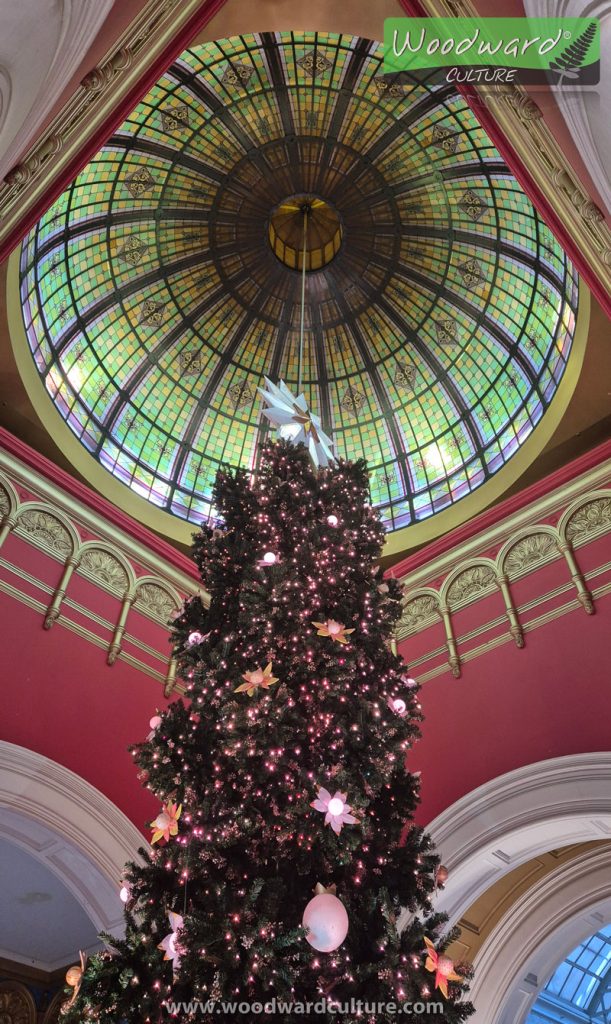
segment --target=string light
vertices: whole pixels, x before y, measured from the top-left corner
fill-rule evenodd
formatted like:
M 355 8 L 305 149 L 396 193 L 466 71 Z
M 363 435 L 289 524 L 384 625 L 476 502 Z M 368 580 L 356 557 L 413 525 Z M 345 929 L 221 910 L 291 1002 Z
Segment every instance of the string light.
M 413 802 L 405 802 L 406 781 L 416 800 L 417 773 L 404 773 L 403 760 L 417 734 L 417 685 L 387 642 L 401 609 L 398 585 L 385 579 L 375 564 L 384 535 L 376 515 L 365 503 L 365 488 L 356 469 L 348 465 L 315 474 L 295 452 L 282 444 L 263 449 L 258 471 L 217 499 L 224 528 L 212 541 L 202 537 L 196 556 L 213 601 L 209 613 L 199 603 L 187 603 L 173 623 L 179 651 L 179 673 L 189 687 L 185 707 L 179 699 L 163 711 L 151 740 L 132 751 L 148 788 L 166 805 L 184 806 L 178 833 L 154 847 L 151 867 L 136 868 L 139 922 L 155 937 L 140 944 L 150 958 L 167 926 L 167 911 L 180 911 L 185 923 L 180 935 L 183 961 L 196 949 L 199 966 L 190 980 L 195 991 L 212 992 L 218 972 L 226 972 L 226 992 L 274 993 L 286 983 L 277 965 L 281 958 L 294 965 L 292 990 L 301 991 L 300 970 L 311 972 L 311 990 L 331 988 L 340 981 L 358 991 L 371 964 L 349 954 L 363 929 L 382 961 L 381 990 L 390 998 L 400 992 L 417 999 L 424 983 L 421 933 L 403 941 L 401 951 L 389 940 L 391 921 L 399 910 L 393 877 L 400 877 L 402 898 L 426 910 L 436 861 L 420 851 L 419 833 L 405 833 L 403 817 L 412 812 Z M 300 963 L 304 939 L 289 939 L 319 877 L 324 886 L 335 884 L 349 916 L 348 938 L 334 953 Z M 159 998 L 172 990 L 154 957 L 145 972 L 140 963 L 128 990 L 147 993 L 140 1019 L 156 1018 Z M 245 676 L 272 663 L 275 685 L 235 693 Z M 330 828 L 309 807 L 324 780 L 332 792 L 324 791 Z M 217 940 L 201 944 L 212 920 L 221 923 Z M 275 920 L 262 920 L 256 886 L 262 886 L 262 897 Z M 333 626 L 319 637 L 312 622 Z M 146 887 L 156 871 L 154 891 Z

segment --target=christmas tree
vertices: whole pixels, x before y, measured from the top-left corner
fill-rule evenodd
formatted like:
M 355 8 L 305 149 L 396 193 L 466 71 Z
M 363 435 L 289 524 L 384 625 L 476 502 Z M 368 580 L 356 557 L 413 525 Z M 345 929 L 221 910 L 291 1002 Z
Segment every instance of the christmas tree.
M 473 1009 L 463 998 L 468 969 L 443 955 L 453 934 L 441 935 L 445 919 L 434 911 L 434 895 L 445 874 L 426 834 L 413 824 L 420 780 L 406 768 L 406 758 L 420 728 L 417 687 L 390 645 L 401 610 L 399 582 L 384 578 L 379 563 L 385 530 L 368 500 L 368 476 L 363 461 L 316 468 L 305 445 L 280 441 L 264 446 L 257 469 L 219 472 L 214 495 L 219 528 L 203 528 L 195 539 L 194 556 L 210 599 L 208 608 L 199 597 L 188 599 L 173 626 L 173 643 L 187 694 L 152 719 L 150 737 L 133 750 L 141 778 L 161 803 L 143 865 L 128 865 L 124 881 L 126 938 L 105 937 L 108 949 L 73 971 L 74 992 L 66 1020 L 139 1023 L 169 1019 L 217 1020 L 210 999 L 237 1005 L 222 1012 L 228 1019 L 290 1021 L 305 1011 L 325 1021 L 394 1020 L 397 1012 L 385 1006 L 412 1006 L 410 1021 L 430 1021 L 425 1002 L 439 1002 L 446 1024 L 465 1021 Z

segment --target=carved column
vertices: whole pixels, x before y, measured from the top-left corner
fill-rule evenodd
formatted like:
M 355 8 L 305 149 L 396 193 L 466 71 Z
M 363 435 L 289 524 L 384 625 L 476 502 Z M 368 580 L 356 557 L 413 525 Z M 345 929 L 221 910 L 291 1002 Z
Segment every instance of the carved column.
M 169 663 L 164 688 L 164 696 L 169 697 L 173 690 L 175 684 L 177 664 L 175 658 L 171 656 Z
M 125 630 L 126 621 L 131 607 L 135 599 L 135 594 L 131 593 L 126 595 L 123 601 L 119 617 L 108 653 L 107 658 L 107 664 L 110 666 L 114 665 L 121 651 L 121 645 Z
M 4 520 L 0 529 L 0 548 L 1 548 L 5 540 L 11 531 L 13 530 L 17 523 L 17 515 L 8 515 Z
M 62 603 L 66 593 L 68 585 L 74 571 L 78 567 L 81 557 L 72 555 L 66 562 L 64 568 L 61 578 L 46 613 L 43 625 L 46 630 L 51 629 L 54 623 L 59 617 Z
M 567 563 L 571 577 L 577 591 L 577 596 L 579 601 L 588 615 L 594 614 L 595 610 L 593 597 L 588 588 L 584 577 L 577 563 L 573 548 L 571 543 L 568 539 L 559 543 L 559 547 L 563 554 Z
M 511 592 L 507 575 L 501 574 L 496 577 L 497 582 L 502 594 L 510 627 L 510 633 L 517 647 L 521 649 L 525 646 L 524 632 L 520 623 L 516 607 Z
M 450 610 L 447 604 L 439 606 L 439 611 L 442 617 L 444 625 L 446 637 L 446 643 L 448 651 L 448 663 L 451 669 L 453 677 L 457 679 L 461 677 L 461 663 L 454 633 Z

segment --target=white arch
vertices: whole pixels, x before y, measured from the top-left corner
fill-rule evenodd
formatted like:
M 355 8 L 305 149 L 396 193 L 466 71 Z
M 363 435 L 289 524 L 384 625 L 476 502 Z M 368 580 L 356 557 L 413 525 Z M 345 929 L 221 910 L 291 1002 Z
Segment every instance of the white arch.
M 589 850 L 546 876 L 538 886 L 528 891 L 516 902 L 487 939 L 475 960 L 475 973 L 469 996 L 476 1008 L 471 1024 L 523 1024 L 537 996 L 561 961 L 582 941 L 611 920 L 611 848 L 604 846 Z
M 58 876 L 84 909 L 98 930 L 122 934 L 123 918 L 118 885 L 125 863 L 130 860 L 141 861 L 137 850 L 145 844 L 142 835 L 123 813 L 103 794 L 82 778 L 54 761 L 18 745 L 0 741 L 0 804 L 3 836 L 26 850 Z
M 437 897 L 436 908 L 448 914 L 451 925 L 455 923 L 477 898 L 507 872 L 544 852 L 567 845 L 611 838 L 611 752 L 604 751 L 555 758 L 528 765 L 496 778 L 464 796 L 430 823 L 428 829 L 449 872 L 449 878 L 444 890 Z

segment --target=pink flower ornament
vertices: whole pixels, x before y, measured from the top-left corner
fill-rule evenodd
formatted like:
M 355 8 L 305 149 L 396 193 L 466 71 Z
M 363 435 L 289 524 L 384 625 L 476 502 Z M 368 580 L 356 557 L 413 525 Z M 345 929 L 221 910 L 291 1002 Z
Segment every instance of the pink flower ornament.
M 179 938 L 179 934 L 184 925 L 184 920 L 182 916 L 169 910 L 168 917 L 172 931 L 166 936 L 158 946 L 159 949 L 164 951 L 164 961 L 172 961 L 174 971 L 179 970 L 181 956 L 185 953 L 185 949 L 180 943 Z
M 317 799 L 311 802 L 310 806 L 319 811 L 325 814 L 325 824 L 330 825 L 334 832 L 339 835 L 344 824 L 351 824 L 358 823 L 358 819 L 350 813 L 352 808 L 346 803 L 347 795 L 338 791 L 332 796 L 325 788 L 321 787 L 318 789 Z

